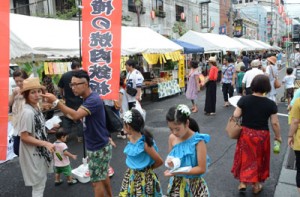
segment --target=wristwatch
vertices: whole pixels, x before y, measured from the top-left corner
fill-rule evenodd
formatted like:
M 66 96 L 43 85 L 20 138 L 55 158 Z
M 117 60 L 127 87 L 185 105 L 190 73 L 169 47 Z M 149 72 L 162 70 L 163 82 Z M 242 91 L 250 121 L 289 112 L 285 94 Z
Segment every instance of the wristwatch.
M 58 104 L 60 101 L 61 100 L 57 99 L 52 103 L 52 107 L 55 108 Z

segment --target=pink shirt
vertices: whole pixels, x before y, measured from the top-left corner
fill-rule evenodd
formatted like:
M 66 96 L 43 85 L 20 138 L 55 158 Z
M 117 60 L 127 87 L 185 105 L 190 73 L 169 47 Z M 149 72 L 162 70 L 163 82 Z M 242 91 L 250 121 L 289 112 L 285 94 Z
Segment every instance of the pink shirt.
M 54 142 L 55 149 L 54 156 L 54 166 L 57 167 L 63 167 L 69 165 L 70 163 L 69 157 L 64 155 L 64 150 L 65 152 L 68 148 L 67 145 L 63 142 L 59 141 L 55 141 L 57 142 Z

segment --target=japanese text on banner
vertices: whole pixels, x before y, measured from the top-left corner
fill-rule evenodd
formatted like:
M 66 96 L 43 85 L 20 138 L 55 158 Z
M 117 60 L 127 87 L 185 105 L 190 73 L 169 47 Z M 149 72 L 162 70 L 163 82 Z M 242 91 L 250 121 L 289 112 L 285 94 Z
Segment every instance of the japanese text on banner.
M 83 24 L 82 32 L 83 36 L 82 45 L 83 68 L 88 71 L 91 80 L 90 85 L 91 89 L 99 94 L 104 99 L 117 99 L 119 90 L 120 69 L 121 35 L 121 25 L 122 1 L 116 0 L 83 0 L 83 10 L 82 14 Z

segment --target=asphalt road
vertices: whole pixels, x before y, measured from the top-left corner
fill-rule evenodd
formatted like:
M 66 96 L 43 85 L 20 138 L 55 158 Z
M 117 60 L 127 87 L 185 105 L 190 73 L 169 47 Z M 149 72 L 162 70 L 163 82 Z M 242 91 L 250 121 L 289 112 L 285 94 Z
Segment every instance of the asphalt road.
M 200 127 L 200 132 L 211 135 L 211 141 L 207 145 L 208 153 L 211 158 L 212 162 L 204 178 L 207 182 L 212 197 L 224 197 L 247 196 L 252 196 L 252 190 L 249 188 L 246 193 L 242 195 L 237 191 L 238 181 L 234 179 L 230 171 L 232 165 L 236 141 L 228 138 L 225 131 L 225 127 L 228 119 L 232 113 L 235 107 L 223 107 L 223 100 L 220 88 L 218 88 L 217 105 L 216 116 L 205 116 L 202 111 L 204 107 L 205 92 L 201 92 L 198 100 L 199 112 L 191 115 L 197 120 Z M 165 118 L 166 113 L 169 107 L 182 103 L 192 105 L 183 95 L 177 95 L 155 102 L 149 101 L 146 97 L 142 104 L 147 113 L 146 124 L 152 132 L 159 148 L 159 152 L 162 157 L 166 158 L 168 147 L 168 138 L 169 132 Z M 16 158 L 0 165 L 0 196 L 10 197 L 17 196 L 31 196 L 31 187 L 25 187 L 19 165 L 18 158 Z M 280 171 L 283 164 L 283 159 L 287 149 L 287 141 L 286 143 L 288 128 L 287 121 L 287 117 L 279 116 L 283 141 L 280 154 L 275 155 L 271 152 L 271 167 L 269 179 L 263 184 L 264 188 L 259 196 L 269 197 L 273 196 L 278 180 Z M 59 196 L 93 196 L 93 191 L 90 183 L 83 184 L 79 183 L 72 186 L 68 186 L 64 177 L 64 184 L 58 186 L 54 186 L 54 174 L 49 174 L 44 196 L 46 197 Z M 126 167 L 125 162 L 125 157 L 123 150 L 128 140 L 118 139 L 113 133 L 113 138 L 117 145 L 113 150 L 113 157 L 111 163 L 115 171 L 115 175 L 111 178 L 111 182 L 114 196 L 117 196 Z M 68 143 L 69 151 L 78 155 L 78 160 L 70 162 L 73 168 L 81 164 L 81 159 L 83 155 L 82 143 L 78 143 L 73 135 Z M 166 192 L 168 179 L 162 175 L 166 167 L 162 166 L 156 170 L 164 192 Z M 279 113 L 287 114 L 285 103 L 278 103 Z M 278 98 L 282 97 L 282 90 L 279 90 Z M 55 137 L 50 135 L 52 142 Z M 272 140 L 275 135 L 271 132 Z

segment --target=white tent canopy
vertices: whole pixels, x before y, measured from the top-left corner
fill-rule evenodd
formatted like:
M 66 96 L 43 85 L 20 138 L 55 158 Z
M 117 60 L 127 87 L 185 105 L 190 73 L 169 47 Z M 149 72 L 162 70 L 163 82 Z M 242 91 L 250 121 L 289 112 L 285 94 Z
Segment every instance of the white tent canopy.
M 15 40 L 18 39 L 22 40 L 22 47 L 26 47 L 28 50 L 20 48 L 23 51 L 28 51 L 31 55 L 32 51 L 45 54 L 49 56 L 62 57 L 79 57 L 79 22 L 75 21 L 43 18 L 24 16 L 25 15 L 10 14 L 10 29 L 16 36 L 11 36 L 11 43 L 16 42 Z M 132 55 L 140 53 L 166 53 L 179 50 L 183 50 L 183 48 L 175 43 L 152 30 L 145 27 L 122 27 L 121 54 L 124 55 Z M 17 50 L 17 47 L 12 47 L 12 50 Z
M 205 52 L 212 51 L 236 51 L 247 50 L 252 49 L 247 45 L 245 45 L 225 35 L 222 35 L 210 33 L 201 33 L 190 30 L 181 37 L 178 39 L 180 40 L 200 46 L 204 47 Z
M 254 49 L 252 50 L 262 50 L 267 49 L 267 48 L 257 43 L 252 40 L 247 39 L 243 38 L 233 38 L 235 39 L 246 45 L 248 45 L 252 48 Z
M 158 54 L 162 54 L 175 51 L 182 50 L 183 50 L 183 47 L 175 43 L 149 28 L 145 27 L 124 27 L 123 25 L 122 29 L 121 40 L 121 54 L 124 55 L 131 55 L 139 53 L 143 53 L 152 54 L 150 53 Z
M 252 40 L 255 42 L 266 48 L 267 50 L 271 50 L 274 48 L 272 46 L 259 40 Z
M 36 17 L 13 14 L 10 14 L 10 30 L 27 45 L 34 50 L 45 54 L 49 56 L 60 56 L 69 57 L 78 56 L 79 52 L 79 26 L 78 22 L 74 21 L 61 20 Z

